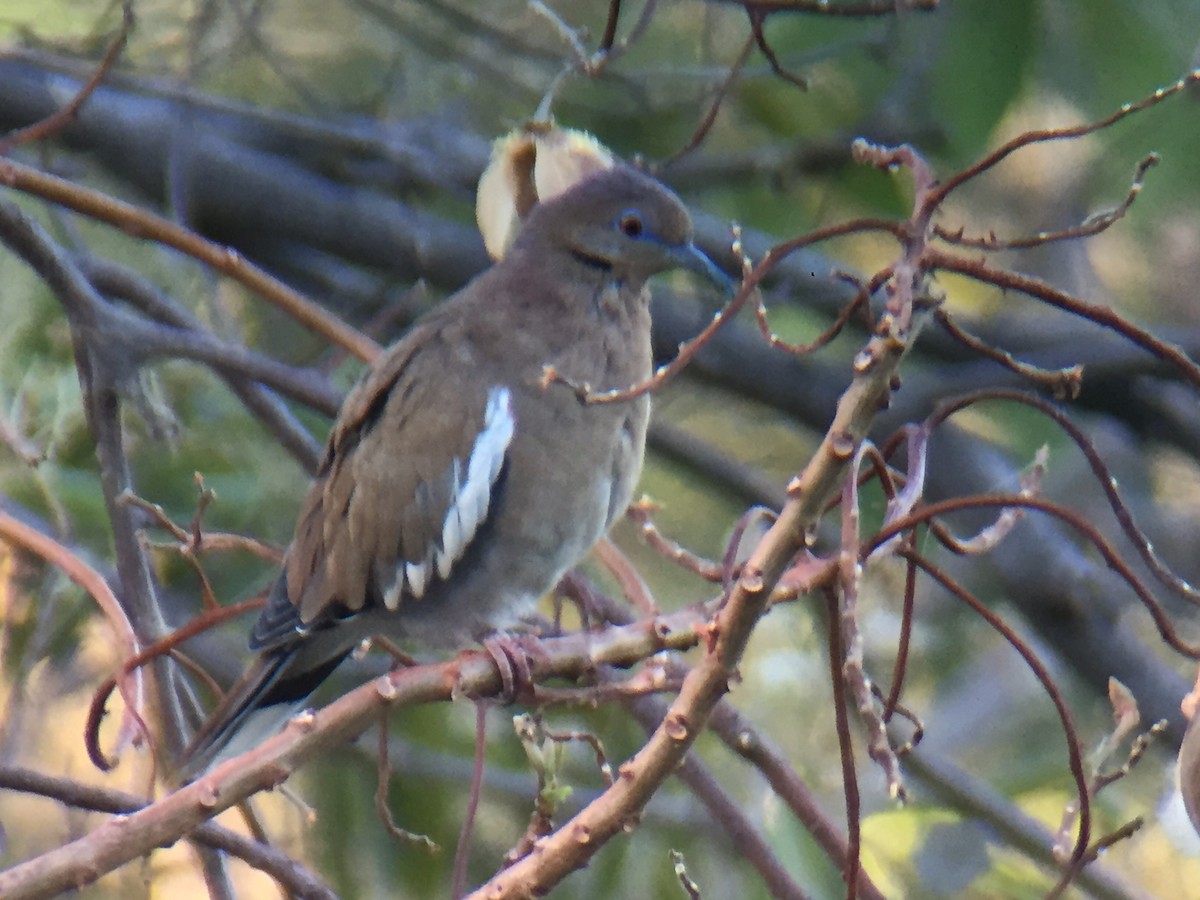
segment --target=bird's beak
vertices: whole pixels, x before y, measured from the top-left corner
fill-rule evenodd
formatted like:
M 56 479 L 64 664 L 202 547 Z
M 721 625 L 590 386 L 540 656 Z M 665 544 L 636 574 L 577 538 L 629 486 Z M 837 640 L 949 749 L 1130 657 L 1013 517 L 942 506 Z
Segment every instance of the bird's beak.
M 676 260 L 679 267 L 701 276 L 725 296 L 733 295 L 736 286 L 733 280 L 702 251 L 692 243 L 689 242 L 678 247 L 676 254 Z

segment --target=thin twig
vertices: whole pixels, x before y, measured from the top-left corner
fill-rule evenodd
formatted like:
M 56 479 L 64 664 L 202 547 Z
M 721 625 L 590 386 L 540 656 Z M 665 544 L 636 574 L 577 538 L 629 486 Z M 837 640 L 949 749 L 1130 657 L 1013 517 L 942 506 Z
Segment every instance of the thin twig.
M 391 779 L 390 756 L 388 746 L 388 713 L 384 709 L 380 714 L 378 725 L 377 782 L 374 800 L 376 812 L 388 835 L 402 845 L 407 846 L 416 845 L 422 847 L 432 854 L 440 853 L 442 848 L 427 835 L 415 833 L 402 828 L 396 822 L 388 803 L 388 798 Z
M 1024 392 L 1007 389 L 994 389 L 970 394 L 941 403 L 927 422 L 927 427 L 932 429 L 959 410 L 984 401 L 999 400 L 1023 404 L 1036 410 L 1051 420 L 1074 442 L 1085 458 L 1127 538 L 1132 542 L 1142 560 L 1163 586 L 1182 598 L 1200 606 L 1200 590 L 1173 572 L 1158 555 L 1146 534 L 1137 524 L 1132 511 L 1122 497 L 1116 480 L 1093 443 L 1082 430 L 1061 411 L 1037 397 Z
M 1039 279 L 993 267 L 983 260 L 972 260 L 947 253 L 936 247 L 928 247 L 925 253 L 925 261 L 931 270 L 952 271 L 1005 290 L 1019 292 L 1113 331 L 1172 366 L 1177 373 L 1195 388 L 1200 388 L 1200 367 L 1179 347 L 1157 337 L 1105 305 L 1084 300 L 1058 289 Z
M 755 44 L 755 37 L 752 33 L 746 41 L 722 82 L 717 88 L 714 98 L 703 118 L 689 139 L 682 148 L 660 164 L 659 169 L 666 169 L 688 155 L 701 145 L 711 129 L 728 93 L 744 66 Z
M 240 283 L 308 328 L 365 361 L 372 361 L 381 349 L 377 344 L 288 286 L 248 261 L 233 249 L 221 246 L 144 209 L 7 159 L 0 159 L 0 184 L 36 196 L 112 225 L 133 236 L 157 242 L 181 251 Z
M 764 31 L 764 24 L 767 18 L 767 14 L 763 9 L 747 6 L 747 13 L 754 42 L 767 61 L 775 75 L 802 90 L 807 90 L 808 84 L 804 78 L 788 71 L 783 67 L 776 54 L 767 41 Z
M 12 132 L 0 140 L 0 156 L 5 156 L 18 146 L 52 136 L 63 129 L 75 119 L 83 105 L 109 74 L 126 45 L 129 34 L 134 24 L 133 0 L 122 0 L 122 22 L 117 34 L 106 51 L 99 64 L 67 104 L 52 114 L 30 125 Z
M 748 275 L 744 277 L 735 297 L 724 306 L 698 335 L 680 344 L 676 356 L 672 361 L 657 368 L 650 378 L 624 389 L 596 392 L 590 385 L 574 383 L 551 366 L 543 367 L 542 384 L 561 384 L 574 391 L 581 401 L 590 404 L 621 403 L 656 390 L 679 374 L 713 338 L 717 332 L 741 310 L 770 271 L 790 255 L 805 247 L 843 235 L 882 231 L 904 240 L 907 230 L 903 223 L 877 218 L 861 218 L 820 229 L 776 245 L 770 249 Z
M 1019 149 L 1038 143 L 1079 138 L 1107 128 L 1133 114 L 1154 106 L 1200 80 L 1200 69 L 1191 73 L 1168 87 L 1160 88 L 1136 103 L 1126 103 L 1110 115 L 1093 122 L 1064 128 L 1027 131 L 1007 142 L 973 165 L 948 178 L 930 193 L 924 201 L 929 209 L 939 208 L 950 194 L 965 183 L 988 171 Z
M 297 861 L 267 843 L 249 839 L 217 824 L 209 822 L 199 825 L 188 833 L 190 840 L 235 856 L 272 877 L 294 896 L 322 900 L 336 900 L 336 893 Z M 49 798 L 70 806 L 118 815 L 127 815 L 144 808 L 145 802 L 141 798 L 110 789 L 88 785 L 69 779 L 50 776 L 27 769 L 12 767 L 0 767 L 0 788 Z
M 1041 232 L 1027 238 L 1001 239 L 992 234 L 984 238 L 967 237 L 961 228 L 952 232 L 936 224 L 933 232 L 937 237 L 953 245 L 989 251 L 1011 250 L 1033 248 L 1060 241 L 1086 238 L 1101 233 L 1123 218 L 1140 193 L 1146 172 L 1161 161 L 1158 154 L 1152 153 L 1142 159 L 1137 166 L 1133 180 L 1125 198 L 1118 206 L 1090 216 L 1077 225 L 1055 231 Z
M 1114 547 L 1085 516 L 1062 505 L 1043 498 L 1018 494 L 992 494 L 953 498 L 928 504 L 907 517 L 888 524 L 864 544 L 864 552 L 869 554 L 874 547 L 915 526 L 951 512 L 968 509 L 1009 508 L 1027 508 L 1045 512 L 1065 522 L 1084 536 L 1102 556 L 1105 562 L 1134 592 L 1150 614 L 1163 640 L 1173 649 L 1190 659 L 1200 659 L 1200 643 L 1190 645 L 1180 637 L 1170 617 L 1164 608 Z
M 1077 398 L 1082 386 L 1084 367 L 1078 364 L 1057 369 L 1046 369 L 1017 360 L 1008 352 L 994 346 L 972 335 L 960 327 L 943 307 L 934 311 L 935 320 L 957 342 L 1031 381 L 1036 385 L 1048 390 L 1059 400 L 1073 400 Z
M 993 612 L 973 594 L 930 561 L 915 551 L 904 550 L 901 555 L 910 560 L 981 617 L 1009 643 L 1024 660 L 1049 697 L 1056 710 L 1066 739 L 1069 770 L 1074 781 L 1079 805 L 1079 826 L 1077 838 L 1071 856 L 1072 861 L 1080 860 L 1088 847 L 1091 825 L 1091 805 L 1077 732 L 1064 698 L 1045 665 L 1032 650 L 1001 617 Z
M 853 746 L 847 712 L 847 700 L 842 665 L 846 652 L 843 642 L 839 599 L 836 591 L 831 588 L 824 590 L 829 636 L 829 659 L 836 732 L 838 738 L 843 790 L 847 823 L 847 849 L 842 876 L 847 885 L 847 900 L 855 900 L 859 873 L 861 869 L 861 805 L 853 754 Z

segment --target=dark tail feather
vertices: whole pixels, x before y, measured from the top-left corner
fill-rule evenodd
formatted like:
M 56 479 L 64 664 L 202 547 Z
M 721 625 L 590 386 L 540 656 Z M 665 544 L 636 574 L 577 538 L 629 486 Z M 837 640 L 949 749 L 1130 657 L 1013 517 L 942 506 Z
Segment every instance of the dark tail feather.
M 259 655 L 241 677 L 231 688 L 182 753 L 178 767 L 180 783 L 185 783 L 203 774 L 218 763 L 247 751 L 276 733 L 297 710 L 303 702 L 348 655 L 347 649 L 315 664 L 302 658 L 307 648 L 303 640 L 287 646 L 278 647 Z

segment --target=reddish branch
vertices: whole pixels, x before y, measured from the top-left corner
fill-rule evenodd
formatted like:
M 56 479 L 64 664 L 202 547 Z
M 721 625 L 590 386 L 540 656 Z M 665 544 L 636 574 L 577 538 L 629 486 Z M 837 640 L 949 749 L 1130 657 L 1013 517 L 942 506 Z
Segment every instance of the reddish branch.
M 371 361 L 381 349 L 377 344 L 301 294 L 246 260 L 234 250 L 211 242 L 193 232 L 147 210 L 7 159 L 0 159 L 0 183 L 115 226 L 131 236 L 154 241 L 177 249 L 242 284 L 251 291 L 279 308 L 306 327 L 365 361 Z
M 1032 384 L 1048 390 L 1058 399 L 1073 400 L 1077 398 L 1082 386 L 1084 369 L 1083 365 L 1074 365 L 1053 370 L 1044 369 L 1017 360 L 1008 352 L 970 334 L 960 327 L 945 309 L 937 309 L 935 313 L 935 319 L 942 329 L 956 341 L 974 352 L 991 360 L 1025 378 Z
M 1039 398 L 1024 392 L 1006 389 L 993 389 L 972 394 L 943 403 L 927 422 L 927 427 L 932 429 L 959 410 L 981 402 L 996 400 L 1019 403 L 1035 409 L 1055 423 L 1075 444 L 1083 454 L 1122 529 L 1145 563 L 1162 585 L 1189 602 L 1200 605 L 1200 590 L 1175 574 L 1158 556 L 1146 534 L 1136 523 L 1132 511 L 1122 498 L 1115 478 L 1088 436 L 1062 412 Z
M 610 0 L 608 15 L 598 50 L 601 53 L 608 53 L 613 47 L 620 14 L 621 0 Z
M 1110 115 L 1096 121 L 1064 128 L 1027 131 L 1007 142 L 975 164 L 948 178 L 929 194 L 925 201 L 930 208 L 940 207 L 950 194 L 965 183 L 989 171 L 1009 156 L 1021 149 L 1035 144 L 1061 140 L 1076 139 L 1108 128 L 1133 114 L 1154 106 L 1184 90 L 1190 85 L 1200 81 L 1200 70 L 1192 72 L 1168 87 L 1160 88 L 1136 103 L 1126 103 Z
M 728 690 L 750 636 L 768 604 L 774 587 L 805 544 L 805 536 L 820 518 L 827 502 L 838 492 L 857 444 L 863 439 L 890 392 L 892 381 L 900 362 L 916 332 L 912 311 L 921 282 L 914 268 L 909 278 L 894 280 L 890 315 L 864 348 L 852 382 L 841 398 L 834 421 L 813 459 L 789 488 L 789 498 L 778 518 L 746 562 L 730 594 L 705 632 L 707 652 L 687 678 L 661 725 L 637 754 L 620 767 L 618 782 L 558 830 L 541 841 L 528 856 L 481 887 L 473 896 L 492 898 L 516 897 L 547 890 L 588 860 L 604 844 L 638 816 L 647 801 L 682 760 L 705 725 L 716 704 Z M 732 306 L 744 303 L 757 283 L 778 258 L 819 238 L 807 235 L 772 251 L 745 279 Z M 909 266 L 921 243 L 913 239 L 906 248 L 902 263 Z M 862 229 L 858 221 L 819 234 Z M 856 882 L 856 861 L 847 873 L 851 892 Z M 729 313 L 728 306 L 704 334 L 710 333 Z M 888 222 L 884 228 L 911 233 L 907 227 Z M 653 386 L 647 383 L 631 388 L 631 397 Z
M 861 312 L 865 325 L 870 326 L 869 298 L 887 279 L 876 276 L 870 284 L 865 284 L 848 273 L 838 272 L 836 278 L 857 287 L 857 292 L 853 298 L 841 308 L 834 320 L 824 331 L 811 341 L 803 344 L 792 344 L 783 340 L 771 330 L 767 317 L 767 311 L 760 292 L 755 307 L 755 316 L 760 332 L 769 345 L 780 348 L 797 356 L 812 353 L 833 341 L 844 329 L 855 312 Z
M 966 236 L 962 228 L 951 231 L 935 225 L 935 235 L 949 244 L 988 251 L 1027 249 L 1061 241 L 1082 239 L 1099 234 L 1124 217 L 1140 193 L 1146 172 L 1160 161 L 1160 157 L 1152 152 L 1139 162 L 1133 180 L 1125 198 L 1118 206 L 1090 216 L 1078 225 L 1052 232 L 1043 232 L 1024 238 L 1000 239 L 993 234 L 980 238 Z
M 923 571 L 965 603 L 1010 643 L 1037 677 L 1059 714 L 1078 795 L 1078 836 L 1059 890 L 1098 849 L 1127 831 L 1091 843 L 1090 793 L 1071 716 L 1045 665 L 1006 622 L 914 548 L 920 525 L 937 531 L 937 517 L 962 509 L 1035 509 L 1057 516 L 1085 536 L 1146 605 L 1164 640 L 1178 652 L 1200 658 L 1200 649 L 1183 643 L 1159 602 L 1089 521 L 1062 506 L 1027 494 L 966 497 L 920 506 L 920 466 L 910 458 L 923 449 L 911 443 L 908 477 L 893 472 L 882 455 L 862 449 L 875 416 L 889 398 L 902 360 L 933 303 L 926 294 L 927 278 L 937 270 L 952 271 L 1041 300 L 1118 332 L 1175 367 L 1195 387 L 1200 387 L 1200 368 L 1185 355 L 1107 308 L 1072 297 L 1038 280 L 1004 271 L 983 260 L 965 259 L 929 244 L 933 237 L 968 243 L 954 232 L 935 231 L 932 220 L 951 192 L 1028 144 L 1090 134 L 1181 90 L 1200 77 L 1194 74 L 1089 126 L 1026 133 L 940 185 L 914 150 L 855 143 L 856 158 L 881 168 L 905 167 L 915 179 L 913 214 L 904 222 L 861 218 L 780 243 L 744 272 L 739 293 L 696 338 L 681 345 L 676 359 L 644 383 L 598 395 L 587 385 L 570 385 L 586 403 L 621 402 L 657 388 L 684 368 L 709 339 L 747 303 L 771 268 L 802 247 L 842 235 L 881 230 L 897 238 L 898 258 L 864 286 L 838 323 L 882 289 L 887 303 L 870 339 L 853 361 L 853 379 L 814 458 L 789 485 L 787 502 L 718 605 L 668 616 L 653 616 L 636 625 L 530 643 L 529 671 L 534 678 L 583 674 L 604 663 L 630 664 L 651 653 L 703 643 L 705 652 L 643 748 L 619 768 L 616 782 L 560 829 L 531 842 L 528 854 L 480 888 L 476 897 L 502 898 L 548 891 L 639 817 L 646 802 L 684 760 L 699 734 L 718 714 L 757 622 L 804 554 L 808 536 L 845 487 L 839 585 L 828 578 L 839 571 L 826 565 L 818 582 L 829 602 L 830 655 L 849 835 L 841 857 L 850 899 L 865 885 L 858 858 L 860 826 L 856 771 L 845 705 L 847 687 L 858 689 L 854 699 L 866 715 L 885 720 L 899 709 L 917 570 Z M 223 809 L 284 780 L 297 766 L 361 730 L 392 706 L 495 693 L 503 679 L 486 654 L 467 653 L 446 664 L 409 668 L 375 680 L 315 714 L 299 717 L 281 734 L 140 812 L 108 822 L 84 838 L 0 874 L 0 893 L 13 897 L 41 896 L 81 884 L 187 833 Z M 228 251 L 148 213 L 1 159 L 0 181 L 185 251 L 237 279 L 366 360 L 379 348 Z M 881 547 L 906 560 L 905 623 L 890 692 L 877 715 L 858 656 L 854 606 L 859 568 Z M 1159 579 L 1191 598 L 1194 589 L 1165 570 L 1136 526 L 1091 445 L 1059 413 L 1043 408 L 1083 449 L 1123 526 Z M 877 534 L 863 542 L 858 535 L 854 497 L 858 459 L 866 459 L 890 499 L 888 519 Z M 742 4 L 758 24 L 765 15 L 790 10 L 860 15 L 893 12 L 897 4 L 755 3 Z M 1123 205 L 1067 232 L 1036 236 L 1038 242 L 1098 233 L 1123 215 L 1136 195 L 1150 158 L 1145 160 Z M 1038 373 L 960 331 L 943 314 L 943 323 L 961 341 L 1026 374 Z M 612 50 L 620 4 L 613 0 L 601 48 Z M 925 425 L 924 436 L 962 404 L 943 409 Z M 141 655 L 147 658 L 173 645 L 174 636 Z M 991 240 L 982 250 L 1006 249 L 1015 243 Z M 1078 373 L 1058 373 L 1067 390 Z M 144 662 L 130 651 L 128 667 Z M 546 381 L 565 381 L 549 369 Z
M 1150 614 L 1162 638 L 1172 649 L 1189 658 L 1200 659 L 1200 644 L 1188 644 L 1179 636 L 1168 613 L 1120 554 L 1103 536 L 1086 517 L 1058 503 L 1039 497 L 999 494 L 952 498 L 925 506 L 911 515 L 886 526 L 864 545 L 864 554 L 896 535 L 935 517 L 962 510 L 1024 508 L 1040 510 L 1060 519 L 1082 534 L 1099 552 L 1108 566 L 1129 585 Z
M 837 592 L 831 588 L 824 591 L 828 629 L 829 664 L 834 708 L 835 728 L 838 742 L 848 835 L 844 875 L 847 886 L 847 900 L 856 900 L 858 878 L 861 868 L 861 806 L 847 706 L 847 695 L 842 666 L 846 651 L 843 643 L 839 599 Z
M 15 547 L 36 555 L 63 572 L 96 602 L 113 631 L 123 656 L 131 658 L 139 654 L 140 648 L 133 626 L 121 604 L 103 576 L 63 545 L 0 510 L 0 539 Z M 122 666 L 118 674 L 109 679 L 105 697 L 116 686 L 120 688 L 124 704 L 124 715 L 128 721 L 121 727 L 122 737 L 118 742 L 118 754 L 122 742 L 129 736 L 133 725 L 148 739 L 152 738 L 142 717 L 145 700 L 145 687 L 141 674 L 130 667 Z M 99 748 L 97 735 L 96 741 L 88 746 L 95 760 L 109 760 Z
M 30 125 L 12 132 L 0 141 L 0 156 L 5 156 L 19 145 L 52 137 L 75 119 L 83 105 L 109 74 L 126 45 L 129 34 L 134 24 L 133 0 L 125 0 L 122 4 L 122 22 L 117 35 L 109 46 L 99 64 L 69 102 L 55 113 Z
M 238 857 L 276 880 L 282 888 L 296 896 L 318 900 L 336 900 L 337 895 L 325 883 L 288 855 L 264 842 L 251 839 L 208 821 L 194 829 L 188 837 L 197 844 Z M 44 797 L 71 807 L 116 815 L 128 815 L 146 807 L 144 800 L 135 796 L 109 789 L 84 784 L 70 779 L 54 777 L 26 769 L 14 767 L 0 767 L 0 789 Z
M 938 8 L 940 0 L 868 0 L 864 2 L 829 0 L 723 0 L 743 7 L 748 10 L 766 14 L 787 13 L 807 13 L 838 17 L 874 17 L 891 16 L 908 11 L 931 11 Z
M 805 79 L 786 70 L 767 40 L 764 31 L 764 26 L 767 16 L 766 12 L 759 8 L 747 7 L 747 13 L 754 43 L 763 55 L 775 75 L 802 90 L 807 90 L 808 85 Z
M 998 268 L 981 259 L 968 259 L 931 247 L 926 250 L 926 262 L 932 269 L 956 272 L 980 282 L 990 284 L 1007 291 L 1019 292 L 1083 319 L 1112 330 L 1169 365 L 1195 389 L 1200 389 L 1200 367 L 1179 347 L 1157 337 L 1148 330 L 1137 325 L 1108 306 L 1078 298 L 1039 279 Z
M 503 682 L 490 654 L 469 650 L 446 662 L 402 669 L 371 681 L 317 712 L 296 717 L 284 731 L 249 752 L 222 765 L 209 774 L 133 814 L 104 823 L 85 836 L 0 873 L 0 895 L 9 899 L 49 896 L 94 881 L 99 876 L 190 833 L 198 825 L 257 792 L 276 787 L 304 763 L 340 745 L 374 723 L 384 708 L 447 701 L 466 695 L 484 697 L 497 695 Z M 666 649 L 686 649 L 697 642 L 695 626 L 707 619 L 709 610 L 690 608 L 655 620 L 599 633 L 580 633 L 538 641 L 528 660 L 532 679 L 575 678 L 601 664 L 627 666 Z
M 115 686 L 122 684 L 130 674 L 136 674 L 146 664 L 167 654 L 180 659 L 176 652 L 179 645 L 216 626 L 246 613 L 259 609 L 264 605 L 265 599 L 260 596 L 239 603 L 210 610 L 140 652 L 130 653 L 122 663 L 118 675 L 105 679 L 93 694 L 84 733 L 84 742 L 90 759 L 101 771 L 110 771 L 117 762 L 105 755 L 99 745 L 99 729 L 106 712 L 106 705 Z
M 970 608 L 1004 638 L 1019 654 L 1038 680 L 1054 705 L 1066 738 L 1069 770 L 1075 783 L 1079 806 L 1079 831 L 1071 856 L 1072 862 L 1081 859 L 1089 844 L 1091 823 L 1089 797 L 1078 736 L 1064 698 L 1045 665 L 1032 650 L 1001 617 L 990 610 L 973 594 L 926 558 L 914 551 L 904 550 L 900 555 L 917 566 Z

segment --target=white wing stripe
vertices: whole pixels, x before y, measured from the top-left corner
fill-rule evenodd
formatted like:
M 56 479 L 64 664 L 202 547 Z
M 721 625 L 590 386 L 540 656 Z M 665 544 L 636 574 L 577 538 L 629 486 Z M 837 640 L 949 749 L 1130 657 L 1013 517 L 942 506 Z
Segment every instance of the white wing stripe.
M 493 487 L 503 467 L 507 451 L 516 430 L 510 390 L 502 385 L 489 388 L 482 427 L 475 439 L 466 463 L 456 457 L 451 463 L 449 500 L 440 535 L 440 546 L 435 543 L 420 562 L 401 561 L 397 564 L 395 580 L 384 590 L 383 601 L 386 608 L 393 611 L 400 606 L 402 589 L 406 583 L 410 596 L 419 600 L 427 590 L 434 570 L 443 581 L 448 578 L 454 564 L 461 558 L 487 516 Z
M 397 566 L 393 577 L 390 584 L 383 592 L 383 602 L 386 609 L 390 611 L 398 610 L 400 602 L 404 581 L 402 576 L 403 572 L 403 564 Z
M 404 564 L 405 573 L 412 595 L 419 600 L 423 595 L 425 591 L 428 574 L 428 567 L 427 563 L 416 564 L 411 562 Z
M 454 499 L 458 497 L 461 489 L 461 480 L 462 462 L 456 458 L 451 466 L 451 489 L 450 493 L 451 503 L 446 515 L 443 527 L 440 545 L 435 551 L 435 562 L 439 577 L 444 580 L 448 577 L 451 568 L 455 560 L 446 548 L 464 546 L 466 542 L 463 537 L 464 531 L 460 515 L 454 504 Z
M 503 465 L 505 457 L 515 431 L 515 419 L 513 413 L 509 388 L 495 385 L 489 390 L 483 426 L 474 443 L 466 467 L 465 479 L 453 494 L 443 525 L 441 545 L 438 551 L 438 571 L 444 579 L 455 561 L 460 559 L 487 515 L 493 487 Z M 455 475 L 460 471 L 456 460 Z

